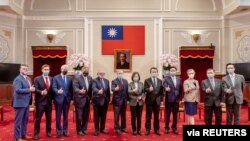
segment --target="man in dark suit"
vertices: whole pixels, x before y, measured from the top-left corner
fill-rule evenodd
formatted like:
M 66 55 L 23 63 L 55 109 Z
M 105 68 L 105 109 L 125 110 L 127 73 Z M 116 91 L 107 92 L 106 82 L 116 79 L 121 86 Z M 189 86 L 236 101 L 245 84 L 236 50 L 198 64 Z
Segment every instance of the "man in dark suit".
M 70 105 L 70 103 L 72 99 L 72 78 L 68 76 L 67 77 L 68 67 L 67 65 L 62 65 L 61 68 L 61 73 L 57 75 L 53 78 L 52 89 L 53 87 L 54 96 L 54 100 L 56 112 L 56 122 L 57 138 L 61 138 L 62 136 L 63 135 L 67 137 L 69 136 L 68 127 L 68 113 Z M 63 128 L 61 125 L 61 116 L 63 113 Z
M 19 75 L 15 78 L 13 83 L 14 87 L 13 108 L 14 106 L 15 111 L 14 132 L 14 140 L 16 141 L 20 141 L 23 139 L 30 139 L 31 137 L 27 135 L 27 128 L 29 113 L 29 103 L 32 96 L 31 94 L 35 91 L 35 88 L 32 84 L 31 86 L 31 81 L 29 77 L 27 76 L 28 72 L 28 66 L 24 64 L 21 64 L 20 69 L 20 75 Z
M 34 135 L 34 139 L 37 140 L 38 140 L 38 136 L 40 131 L 40 127 L 41 119 L 43 115 L 44 112 L 46 116 L 46 133 L 48 137 L 51 137 L 51 127 L 52 109 L 52 99 L 53 93 L 51 85 L 52 85 L 52 77 L 49 76 L 50 68 L 50 66 L 46 64 L 44 64 L 41 69 L 42 73 L 42 75 L 38 76 L 34 79 L 34 84 L 36 89 L 35 94 L 35 103 L 36 109 L 35 118 Z
M 119 54 L 119 61 L 117 63 L 117 69 L 129 69 L 130 65 L 126 60 L 127 58 L 126 53 L 122 52 Z
M 76 126 L 77 134 L 81 136 L 87 134 L 87 125 L 89 120 L 90 108 L 90 102 L 92 94 L 92 77 L 87 74 L 89 74 L 89 70 L 87 67 L 83 67 L 82 70 L 82 75 L 80 75 L 73 80 L 74 100 L 75 109 L 76 113 Z
M 222 82 L 223 90 L 225 93 L 225 101 L 226 105 L 227 117 L 226 124 L 228 125 L 232 125 L 232 119 L 234 116 L 234 125 L 239 125 L 240 123 L 240 112 L 241 104 L 243 104 L 243 92 L 245 88 L 245 81 L 244 76 L 239 74 L 235 74 L 235 68 L 234 64 L 230 63 L 226 65 L 228 75 L 222 78 Z
M 111 85 L 111 89 L 113 93 L 112 104 L 113 102 L 114 110 L 114 127 L 115 131 L 118 135 L 122 132 L 127 132 L 126 127 L 126 109 L 128 98 L 128 81 L 122 77 L 124 71 L 120 70 L 118 71 L 117 72 L 117 78 L 113 80 Z M 119 123 L 119 115 L 121 118 L 121 126 Z
M 101 70 L 100 69 L 97 73 L 97 75 L 98 77 L 93 80 L 92 86 L 93 94 L 92 99 L 94 111 L 94 119 L 95 131 L 94 135 L 97 136 L 99 135 L 99 132 L 106 134 L 108 134 L 107 130 L 105 130 L 106 116 L 110 99 L 110 91 L 109 80 L 105 79 L 104 77 L 105 73 Z
M 171 127 L 174 134 L 178 134 L 177 127 L 177 116 L 179 107 L 179 103 L 181 99 L 182 89 L 182 82 L 179 76 L 178 78 L 176 75 L 177 68 L 173 66 L 172 66 L 169 73 L 170 75 L 165 77 L 164 80 L 163 85 L 165 92 L 164 102 L 165 104 L 165 111 L 166 115 L 165 122 L 165 134 L 168 134 L 170 127 L 169 129 L 170 116 L 172 112 L 173 121 Z
M 215 117 L 215 125 L 221 125 L 222 117 L 222 113 L 221 108 L 224 96 L 223 98 L 222 84 L 220 79 L 218 79 L 214 78 L 215 74 L 213 69 L 212 68 L 208 68 L 210 69 L 207 69 L 207 79 L 203 80 L 202 83 L 202 90 L 204 94 L 204 98 L 205 114 L 205 124 L 208 125 L 212 125 L 212 121 L 213 113 L 214 111 Z
M 159 128 L 159 117 L 160 105 L 163 97 L 163 93 L 162 80 L 161 81 L 158 77 L 157 79 L 158 73 L 158 69 L 154 67 L 150 68 L 151 77 L 145 80 L 144 85 L 144 90 L 146 94 L 146 121 L 145 125 L 146 129 L 146 135 L 149 135 L 150 133 L 151 127 L 151 123 L 152 113 L 154 113 L 154 130 L 155 134 L 160 135 Z

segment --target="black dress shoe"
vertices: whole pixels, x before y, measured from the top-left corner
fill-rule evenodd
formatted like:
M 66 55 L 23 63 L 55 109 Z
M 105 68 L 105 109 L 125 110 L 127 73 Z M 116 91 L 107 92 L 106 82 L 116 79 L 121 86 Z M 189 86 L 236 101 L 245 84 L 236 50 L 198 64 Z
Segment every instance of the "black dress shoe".
M 49 137 L 51 137 L 51 132 L 47 132 L 47 137 L 51 138 Z
M 169 133 L 169 129 L 165 129 L 165 134 L 168 134 Z
M 63 134 L 65 137 L 69 137 L 69 133 L 68 132 L 64 132 Z
M 62 135 L 61 134 L 57 134 L 57 138 L 62 138 Z
M 94 136 L 98 136 L 99 134 L 99 132 L 97 130 L 94 134 Z
M 133 131 L 133 135 L 137 135 L 137 132 L 135 131 Z
M 161 135 L 159 131 L 155 131 L 155 134 L 159 136 Z
M 77 135 L 82 136 L 84 136 L 83 132 L 81 131 L 77 133 Z
M 104 130 L 101 131 L 101 133 L 106 134 L 108 134 L 108 131 L 104 129 Z
M 145 135 L 147 136 L 151 133 L 149 132 L 151 131 L 147 130 Z
M 125 129 L 120 130 L 125 133 L 127 133 L 127 130 Z
M 178 135 L 178 132 L 175 128 L 173 131 L 174 134 Z
M 86 130 L 82 131 L 83 134 L 86 135 L 88 134 Z
M 117 130 L 115 131 L 117 135 L 120 135 L 121 133 L 121 131 L 119 130 Z
M 141 134 L 142 136 L 141 131 L 137 131 L 137 134 L 141 136 Z
M 38 140 L 38 135 L 34 135 L 34 140 Z

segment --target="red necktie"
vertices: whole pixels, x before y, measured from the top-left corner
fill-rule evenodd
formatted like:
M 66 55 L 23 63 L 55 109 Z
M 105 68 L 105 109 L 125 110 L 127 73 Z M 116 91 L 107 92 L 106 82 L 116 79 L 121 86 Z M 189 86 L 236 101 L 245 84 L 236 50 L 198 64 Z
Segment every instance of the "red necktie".
M 47 88 L 48 90 L 50 86 L 49 83 L 48 77 L 45 77 L 46 90 Z

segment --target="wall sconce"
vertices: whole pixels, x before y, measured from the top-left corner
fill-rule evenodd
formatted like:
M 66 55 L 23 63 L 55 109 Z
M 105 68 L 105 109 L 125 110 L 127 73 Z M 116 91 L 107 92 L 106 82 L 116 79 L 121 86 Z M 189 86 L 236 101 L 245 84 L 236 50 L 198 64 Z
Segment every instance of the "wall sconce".
M 54 34 L 47 34 L 47 39 L 49 42 L 50 44 L 52 42 L 54 38 Z
M 193 39 L 196 44 L 200 38 L 200 34 L 193 34 L 192 36 L 192 40 Z

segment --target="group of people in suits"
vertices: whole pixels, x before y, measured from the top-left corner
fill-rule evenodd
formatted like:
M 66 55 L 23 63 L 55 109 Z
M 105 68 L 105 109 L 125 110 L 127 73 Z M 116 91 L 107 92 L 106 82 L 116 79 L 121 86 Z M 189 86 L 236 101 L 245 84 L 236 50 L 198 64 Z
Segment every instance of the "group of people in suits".
M 177 127 L 177 116 L 179 107 L 179 103 L 182 99 L 182 92 L 184 92 L 185 111 L 188 116 L 188 124 L 192 125 L 195 124 L 194 117 L 197 113 L 197 106 L 200 101 L 199 83 L 195 78 L 195 69 L 187 69 L 188 78 L 182 83 L 181 77 L 176 76 L 177 68 L 173 66 L 169 69 L 169 74 L 165 75 L 163 79 L 158 78 L 158 69 L 154 67 L 150 68 L 150 77 L 145 80 L 144 83 L 140 80 L 140 76 L 139 72 L 133 72 L 130 83 L 124 78 L 122 69 L 117 71 L 117 77 L 111 83 L 111 87 L 109 80 L 105 78 L 105 72 L 102 70 L 98 70 L 96 79 L 89 76 L 89 70 L 86 66 L 82 68 L 82 74 L 73 79 L 67 75 L 68 71 L 68 65 L 61 65 L 61 73 L 53 77 L 49 77 L 50 65 L 44 64 L 41 68 L 42 74 L 34 79 L 34 86 L 31 80 L 27 75 L 28 66 L 23 64 L 20 67 L 20 75 L 15 78 L 14 83 L 14 95 L 13 106 L 15 110 L 14 136 L 15 140 L 24 140 L 30 138 L 27 134 L 27 127 L 29 111 L 29 102 L 34 92 L 35 94 L 35 102 L 36 110 L 34 130 L 34 139 L 38 141 L 39 137 L 41 119 L 44 112 L 46 117 L 46 133 L 47 137 L 51 137 L 51 128 L 52 102 L 55 106 L 56 116 L 56 129 L 57 137 L 69 136 L 68 125 L 68 114 L 71 102 L 73 100 L 76 116 L 76 131 L 79 136 L 83 136 L 87 134 L 87 127 L 89 118 L 91 102 L 93 104 L 94 114 L 94 135 L 97 136 L 101 133 L 108 134 L 108 132 L 105 128 L 106 118 L 109 104 L 113 103 L 114 119 L 114 129 L 118 136 L 122 132 L 127 132 L 126 125 L 126 112 L 127 104 L 130 104 L 132 131 L 133 135 L 142 135 L 141 130 L 141 121 L 144 104 L 146 105 L 146 120 L 145 125 L 146 131 L 145 135 L 150 135 L 152 114 L 154 115 L 153 127 L 155 135 L 160 135 L 159 113 L 161 104 L 164 104 L 166 113 L 165 122 L 165 134 L 169 134 L 170 114 L 173 118 L 171 128 L 174 134 L 178 134 Z M 235 69 L 234 64 L 231 63 L 226 65 L 228 74 L 220 80 L 215 78 L 215 71 L 211 68 L 207 70 L 207 79 L 203 80 L 201 84 L 204 93 L 205 117 L 205 123 L 210 126 L 212 122 L 213 111 L 215 113 L 216 125 L 221 125 L 221 107 L 226 103 L 227 115 L 227 124 L 232 124 L 233 119 L 235 125 L 240 124 L 240 107 L 243 102 L 243 90 L 245 86 L 244 76 L 234 73 Z M 63 115 L 63 124 L 60 122 Z

